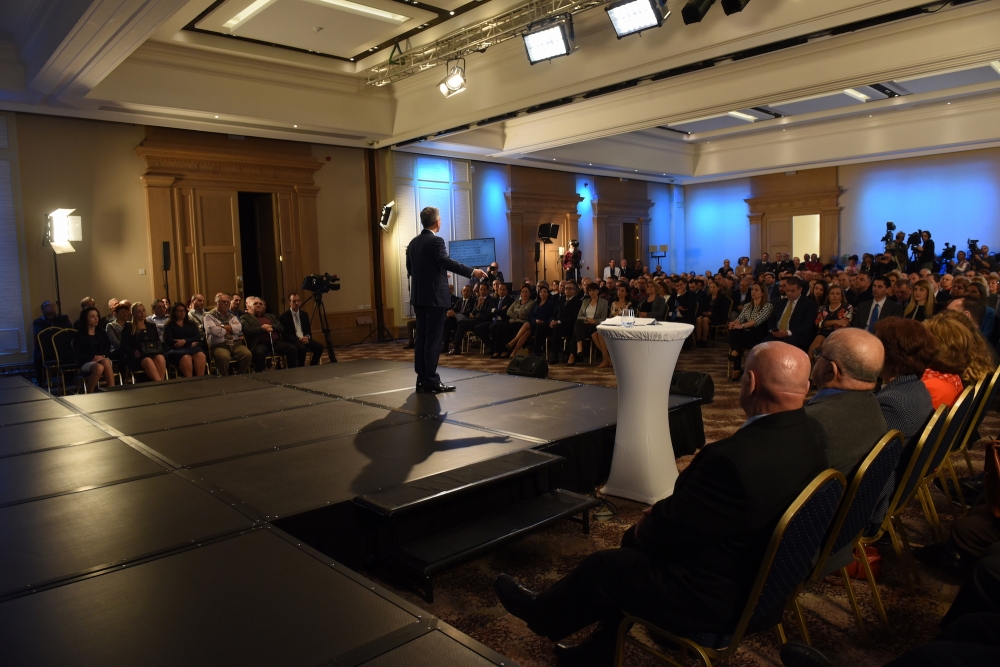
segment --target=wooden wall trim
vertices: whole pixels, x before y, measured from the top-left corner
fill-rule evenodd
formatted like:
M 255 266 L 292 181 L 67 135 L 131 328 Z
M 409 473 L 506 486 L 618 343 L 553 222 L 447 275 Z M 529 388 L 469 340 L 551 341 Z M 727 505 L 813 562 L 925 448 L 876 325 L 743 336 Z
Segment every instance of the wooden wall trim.
M 797 215 L 820 214 L 820 254 L 824 261 L 831 256 L 839 254 L 839 234 L 840 212 L 839 198 L 843 191 L 839 186 L 830 188 L 797 192 L 791 191 L 750 198 L 744 200 L 749 206 L 748 218 L 750 223 L 751 243 L 750 253 L 752 258 L 759 257 L 762 252 L 768 251 L 766 235 L 768 216 L 788 217 Z

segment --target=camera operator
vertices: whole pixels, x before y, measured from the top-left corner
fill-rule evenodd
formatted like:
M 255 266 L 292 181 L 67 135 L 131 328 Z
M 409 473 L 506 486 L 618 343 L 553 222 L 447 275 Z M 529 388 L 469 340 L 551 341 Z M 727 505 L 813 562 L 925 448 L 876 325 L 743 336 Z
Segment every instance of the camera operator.
M 901 271 L 908 265 L 908 255 L 905 232 L 899 230 L 895 236 L 895 240 L 891 244 L 887 244 L 886 251 L 892 253 L 895 261 Z
M 892 252 L 888 250 L 885 253 L 878 255 L 872 274 L 873 279 L 887 276 L 891 272 L 899 269 Z
M 968 269 L 969 271 L 970 264 L 966 257 L 965 251 L 958 250 L 956 258 L 947 261 L 947 271 L 954 276 L 963 275 Z
M 983 245 L 977 252 L 973 252 L 970 258 L 970 262 L 971 268 L 977 272 L 984 272 L 989 273 L 992 267 L 992 262 L 989 253 L 989 246 Z
M 933 272 L 936 258 L 935 253 L 935 246 L 929 231 L 923 230 L 921 234 L 922 243 L 913 247 L 913 250 L 917 252 L 917 262 L 920 269 L 927 269 Z

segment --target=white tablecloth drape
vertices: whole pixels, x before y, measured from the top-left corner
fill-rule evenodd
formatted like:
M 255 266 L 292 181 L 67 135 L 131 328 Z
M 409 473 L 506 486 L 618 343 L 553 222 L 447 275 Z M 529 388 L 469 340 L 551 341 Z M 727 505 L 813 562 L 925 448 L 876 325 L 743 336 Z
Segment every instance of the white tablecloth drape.
M 692 334 L 694 327 L 688 324 L 659 322 L 655 324 L 628 328 L 616 324 L 617 318 L 598 325 L 598 330 L 605 339 L 615 371 L 618 387 L 618 418 L 615 445 L 610 477 L 604 489 L 605 493 L 651 504 L 672 494 L 675 481 L 678 475 L 669 430 L 668 409 L 669 387 L 675 365 L 685 339 Z

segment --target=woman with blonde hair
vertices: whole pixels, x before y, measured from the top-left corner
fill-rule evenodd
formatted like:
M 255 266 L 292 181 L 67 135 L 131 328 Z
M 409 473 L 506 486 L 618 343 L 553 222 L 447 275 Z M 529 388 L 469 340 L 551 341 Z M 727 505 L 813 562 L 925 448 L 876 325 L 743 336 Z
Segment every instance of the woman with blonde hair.
M 938 307 L 933 296 L 934 292 L 931 283 L 925 279 L 921 279 L 914 283 L 910 300 L 905 307 L 903 317 L 909 319 L 913 319 L 921 322 L 931 319 L 935 314 Z
M 121 338 L 122 359 L 133 372 L 142 370 L 151 381 L 162 381 L 167 379 L 164 351 L 155 326 L 147 322 L 145 307 L 140 301 L 132 305 L 132 319 L 123 326 Z
M 974 384 L 995 370 L 984 340 L 973 328 L 974 324 L 965 314 L 952 311 L 945 311 L 927 321 L 925 325 L 937 342 L 933 360 L 922 378 L 932 396 L 935 408 L 942 403 L 951 405 L 964 387 Z

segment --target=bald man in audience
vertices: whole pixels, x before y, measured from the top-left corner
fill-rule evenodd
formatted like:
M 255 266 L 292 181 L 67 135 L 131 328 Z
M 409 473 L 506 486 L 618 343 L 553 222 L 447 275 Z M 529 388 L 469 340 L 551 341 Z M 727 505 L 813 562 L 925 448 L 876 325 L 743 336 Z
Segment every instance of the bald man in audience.
M 561 665 L 612 665 L 617 630 L 624 613 L 635 614 L 671 632 L 685 635 L 731 632 L 758 571 L 773 530 L 782 514 L 803 490 L 826 467 L 827 440 L 820 425 L 806 413 L 803 404 L 809 385 L 810 361 L 805 352 L 784 342 L 764 342 L 751 350 L 740 386 L 740 406 L 748 418 L 733 436 L 703 447 L 677 479 L 672 495 L 647 509 L 638 523 L 625 533 L 621 548 L 592 553 L 574 571 L 541 593 L 530 592 L 505 573 L 495 577 L 494 588 L 504 608 L 535 632 L 556 642 L 596 622 L 599 627 L 586 642 L 574 646 L 558 644 L 555 649 Z
M 829 466 L 838 470 L 850 481 L 857 467 L 883 435 L 889 430 L 874 391 L 884 358 L 884 349 L 878 338 L 862 329 L 845 328 L 836 330 L 828 336 L 820 347 L 814 350 L 815 362 L 810 378 L 819 390 L 805 407 L 806 413 L 821 425 L 828 439 L 827 460 Z

